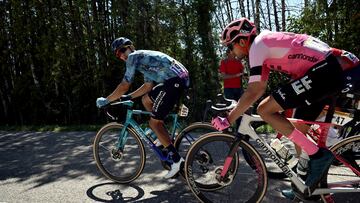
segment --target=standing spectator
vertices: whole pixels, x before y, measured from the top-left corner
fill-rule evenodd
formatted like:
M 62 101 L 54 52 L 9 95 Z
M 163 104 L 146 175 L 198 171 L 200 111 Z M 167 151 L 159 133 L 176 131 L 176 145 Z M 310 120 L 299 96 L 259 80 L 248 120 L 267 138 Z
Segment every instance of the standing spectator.
M 220 76 L 224 81 L 224 95 L 226 99 L 230 99 L 238 101 L 241 96 L 243 93 L 242 82 L 242 78 L 244 67 L 240 60 L 241 59 L 236 58 L 235 54 L 229 49 L 227 49 L 226 53 L 226 57 L 221 61 L 219 69 Z M 239 125 L 240 125 L 241 119 L 240 117 L 236 122 L 236 130 Z
M 243 66 L 240 60 L 236 58 L 232 51 L 229 49 L 227 49 L 226 54 L 226 58 L 222 60 L 219 68 L 220 76 L 224 81 L 224 94 L 225 98 L 230 99 L 232 99 L 238 101 L 238 100 L 241 96 L 243 92 L 242 83 L 242 76 L 244 67 Z

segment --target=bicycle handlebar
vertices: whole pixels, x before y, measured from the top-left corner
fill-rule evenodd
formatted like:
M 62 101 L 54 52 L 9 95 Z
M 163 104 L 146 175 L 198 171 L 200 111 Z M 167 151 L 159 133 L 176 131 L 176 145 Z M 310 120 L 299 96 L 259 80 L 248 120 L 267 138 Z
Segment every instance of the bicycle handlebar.
M 133 106 L 134 102 L 130 100 L 120 101 L 122 100 L 117 100 L 113 101 L 99 108 L 104 109 L 105 109 L 111 106 L 122 105 L 126 106 L 131 107 Z

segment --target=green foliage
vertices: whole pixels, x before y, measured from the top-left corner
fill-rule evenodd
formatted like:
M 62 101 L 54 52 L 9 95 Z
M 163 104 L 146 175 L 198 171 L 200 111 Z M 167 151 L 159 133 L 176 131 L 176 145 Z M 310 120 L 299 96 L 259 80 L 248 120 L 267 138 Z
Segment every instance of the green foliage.
M 317 37 L 326 42 L 331 46 L 352 52 L 358 56 L 360 55 L 360 48 L 358 45 L 360 38 L 359 32 L 360 28 L 360 16 L 359 12 L 360 8 L 360 1 L 356 0 L 345 0 L 341 1 L 337 0 L 332 2 L 330 5 L 324 0 L 320 1 L 315 1 L 306 8 L 299 17 L 293 17 L 288 18 L 288 31 L 299 33 L 306 33 L 315 37 Z
M 0 120 L 1 124 L 34 125 L 72 125 L 102 123 L 106 121 L 95 105 L 96 98 L 110 94 L 122 79 L 125 69 L 125 64 L 115 58 L 110 49 L 110 45 L 114 38 L 124 36 L 132 39 L 137 49 L 148 49 L 161 51 L 175 58 L 185 65 L 190 73 L 192 87 L 191 92 L 193 105 L 190 110 L 192 118 L 197 120 L 201 118 L 204 102 L 221 91 L 217 73 L 219 57 L 217 52 L 219 48 L 218 31 L 219 27 L 216 23 L 214 1 L 208 0 L 185 1 L 135 0 L 76 1 L 72 0 L 61 1 L 15 0 L 0 1 L 0 44 L 1 48 L 0 61 Z M 288 31 L 307 33 L 320 38 L 335 47 L 345 49 L 359 55 L 360 25 L 360 1 L 356 0 L 335 1 L 330 7 L 325 0 L 313 1 L 299 17 L 288 17 Z M 272 74 L 269 83 L 270 90 L 285 80 L 283 75 Z M 144 80 L 140 73 L 135 79 L 132 90 L 140 86 Z M 142 108 L 141 103 L 137 101 L 136 108 Z
M 0 77 L 0 123 L 21 125 L 32 124 L 36 125 L 53 124 L 63 125 L 99 123 L 106 122 L 105 118 L 95 106 L 96 97 L 109 95 L 122 79 L 125 69 L 125 64 L 115 58 L 110 49 L 111 41 L 117 37 L 124 36 L 132 39 L 137 49 L 147 49 L 156 50 L 166 53 L 180 61 L 189 69 L 197 99 L 200 103 L 211 96 L 210 91 L 216 92 L 218 80 L 213 76 L 217 62 L 217 58 L 214 52 L 214 43 L 212 26 L 210 21 L 213 8 L 212 1 L 199 1 L 199 4 L 193 4 L 186 1 L 135 0 L 77 1 L 72 0 L 60 1 L 42 1 L 32 0 L 28 1 L 12 0 L 0 2 L 0 21 L 1 25 L 0 46 L 2 47 Z M 144 80 L 140 73 L 135 79 L 132 90 L 140 86 Z M 209 78 L 211 82 L 201 80 L 205 77 Z M 191 111 L 198 115 L 203 112 Z M 139 101 L 136 107 L 142 108 Z M 204 11 L 202 6 L 207 6 Z

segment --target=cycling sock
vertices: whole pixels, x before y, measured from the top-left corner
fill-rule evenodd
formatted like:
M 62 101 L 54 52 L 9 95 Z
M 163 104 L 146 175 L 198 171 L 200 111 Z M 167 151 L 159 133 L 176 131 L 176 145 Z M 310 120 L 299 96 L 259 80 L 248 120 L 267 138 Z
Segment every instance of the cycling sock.
M 175 162 L 178 162 L 180 159 L 181 158 L 179 154 L 173 145 L 174 144 L 170 144 L 170 145 L 166 147 L 168 149 L 169 153 L 171 153 L 172 160 Z
M 309 156 L 315 154 L 318 150 L 319 148 L 313 142 L 308 139 L 307 138 L 304 134 L 295 128 L 292 133 L 288 136 L 289 139 L 301 147 Z

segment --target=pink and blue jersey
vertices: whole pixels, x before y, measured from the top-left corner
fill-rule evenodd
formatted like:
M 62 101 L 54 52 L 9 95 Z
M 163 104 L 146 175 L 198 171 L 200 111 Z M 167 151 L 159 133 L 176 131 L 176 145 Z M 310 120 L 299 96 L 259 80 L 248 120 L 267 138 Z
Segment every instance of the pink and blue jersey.
M 314 65 L 319 62 L 324 60 L 328 55 L 332 53 L 331 48 L 325 43 L 318 39 L 305 34 L 297 34 L 285 32 L 280 32 L 262 31 L 255 39 L 251 46 L 249 54 L 250 69 L 250 73 L 249 83 L 259 81 L 267 81 L 269 76 L 270 70 L 282 72 L 288 74 L 293 79 L 301 77 Z

